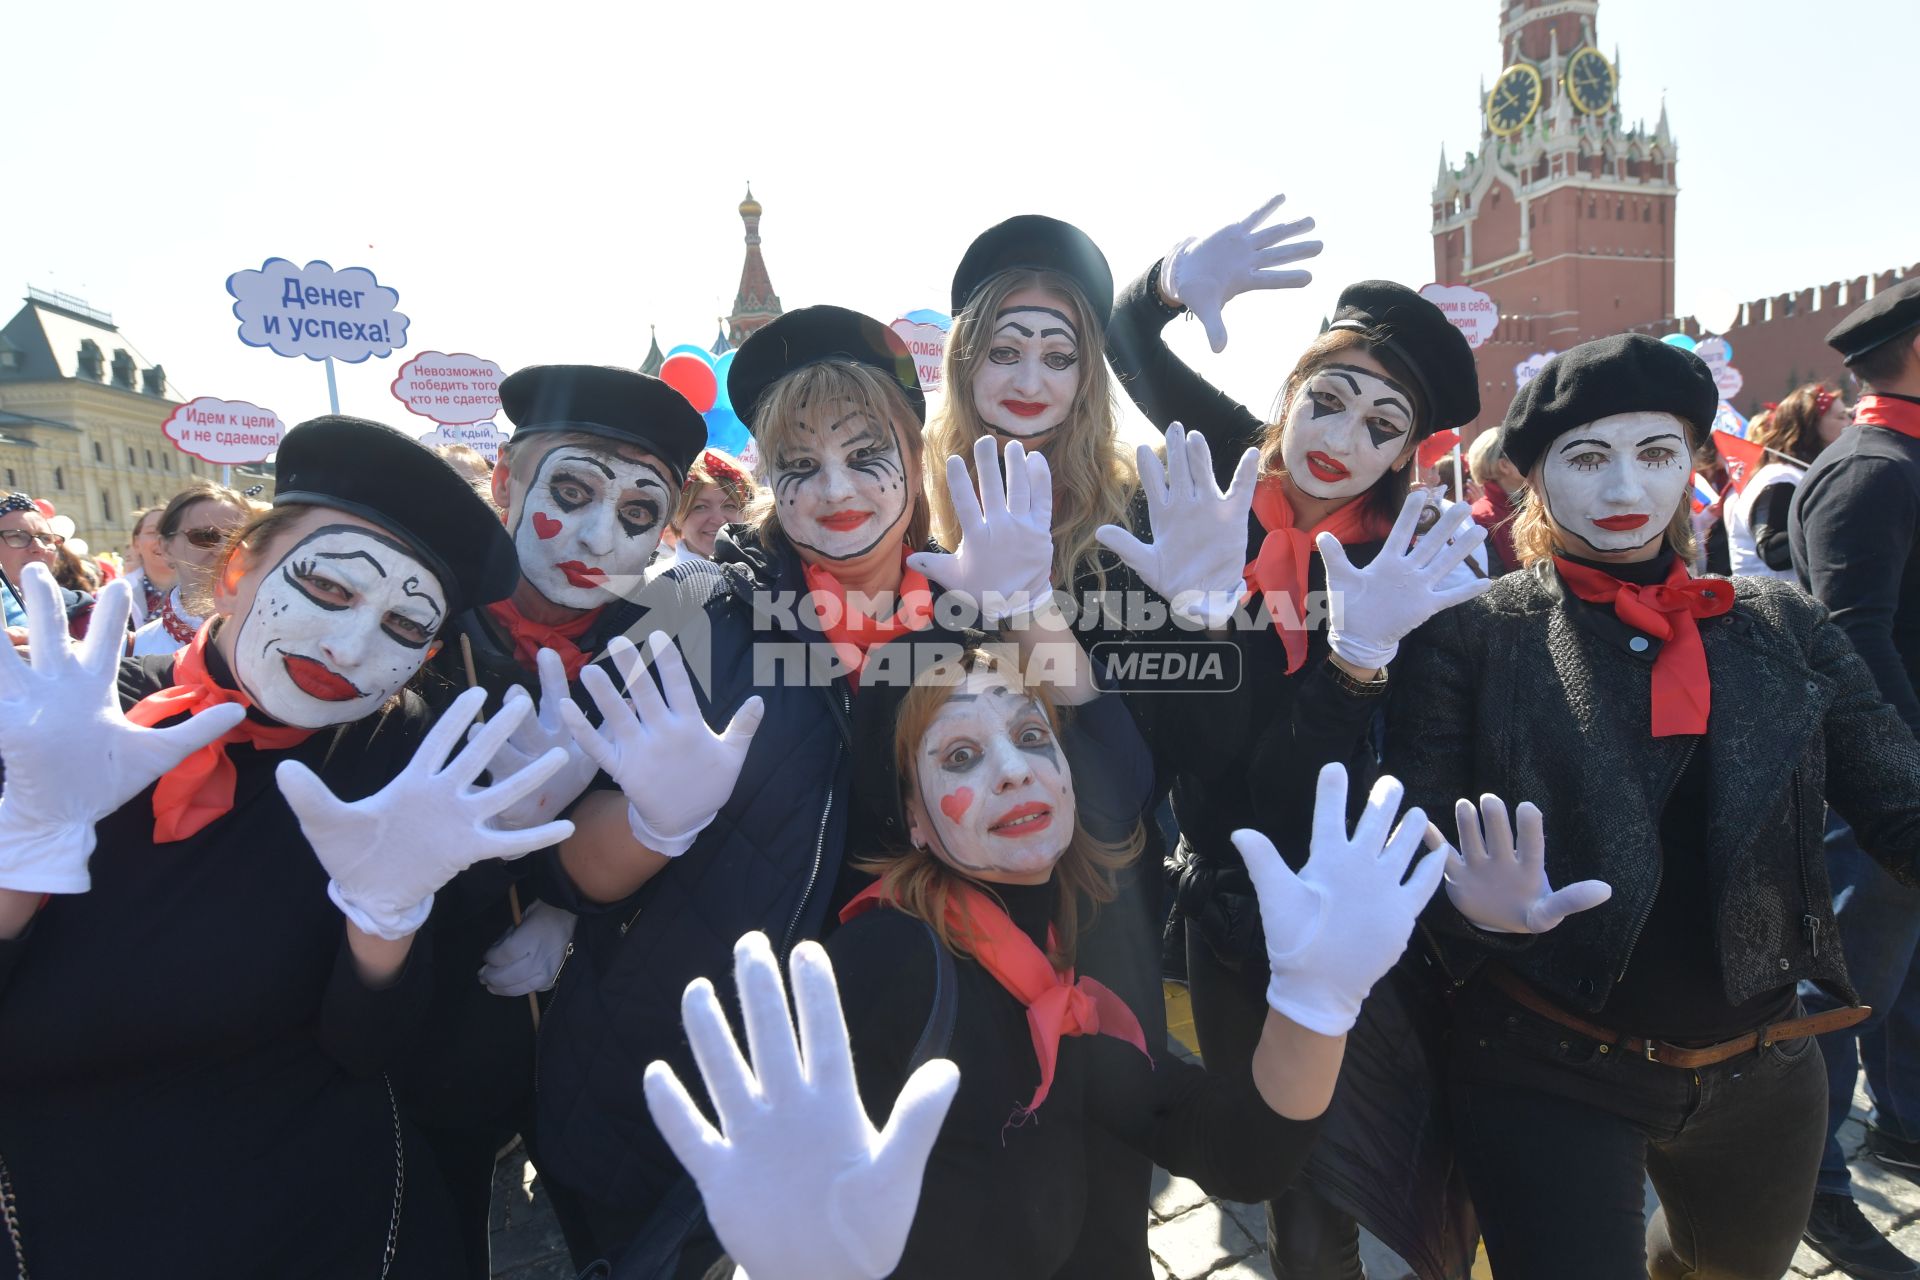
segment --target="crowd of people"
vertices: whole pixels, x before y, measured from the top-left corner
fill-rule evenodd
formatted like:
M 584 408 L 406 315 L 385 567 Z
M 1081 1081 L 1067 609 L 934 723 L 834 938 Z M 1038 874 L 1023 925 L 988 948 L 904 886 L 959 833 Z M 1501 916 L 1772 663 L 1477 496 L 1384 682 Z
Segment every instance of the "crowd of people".
M 1710 371 L 1689 351 L 1636 334 L 1599 338 L 1556 356 L 1444 474 L 1422 475 L 1421 442 L 1477 421 L 1480 383 L 1466 339 L 1430 301 L 1389 280 L 1348 284 L 1326 329 L 1274 368 L 1271 414 L 1238 404 L 1170 350 L 1165 327 L 1195 316 L 1218 353 L 1235 297 L 1306 283 L 1312 219 L 1272 222 L 1279 199 L 1152 262 L 1123 287 L 1079 228 L 1034 214 L 983 231 L 955 269 L 942 398 L 929 403 L 902 340 L 874 318 L 824 304 L 781 315 L 738 348 L 727 390 L 754 438 L 751 464 L 708 448 L 702 415 L 658 378 L 590 364 L 523 367 L 499 386 L 511 433 L 494 465 L 360 418 L 318 417 L 287 432 L 269 502 L 202 480 L 134 521 L 124 561 L 75 559 L 30 494 L 0 499 L 0 1032 L 0 1258 L 25 1276 L 485 1277 L 495 1157 L 523 1141 L 582 1272 L 611 1277 L 1145 1277 L 1152 1167 L 1266 1206 L 1276 1276 L 1354 1280 L 1363 1226 L 1429 1280 L 1466 1276 L 1481 1241 L 1497 1277 L 1779 1277 L 1803 1238 L 1857 1277 L 1920 1275 L 1859 1213 L 1836 1139 L 1863 1059 L 1874 1101 L 1873 1157 L 1920 1179 L 1920 1078 L 1907 983 L 1920 938 L 1920 281 L 1885 290 L 1829 335 L 1860 387 L 1800 387 L 1753 427 L 1770 464 L 1698 513 L 1691 481 L 1720 404 Z M 1203 1067 L 1167 1053 L 1164 967 L 1188 985 Z M 1165 439 L 1129 453 L 1115 428 L 1122 393 Z

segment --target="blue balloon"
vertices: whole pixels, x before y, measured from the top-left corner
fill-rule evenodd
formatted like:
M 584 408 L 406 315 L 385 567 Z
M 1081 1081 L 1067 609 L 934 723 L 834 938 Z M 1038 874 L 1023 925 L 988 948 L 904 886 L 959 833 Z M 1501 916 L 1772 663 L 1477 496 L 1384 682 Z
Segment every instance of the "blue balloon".
M 730 369 L 736 354 L 734 350 L 729 350 L 715 361 L 713 367 L 718 385 L 717 398 L 714 406 L 715 410 L 725 409 L 731 410 L 731 403 L 727 383 Z
M 678 354 L 691 354 L 698 357 L 711 368 L 714 364 L 714 358 L 710 352 L 704 348 L 694 344 L 680 344 L 670 349 L 665 355 L 669 359 Z
M 1674 333 L 1664 337 L 1660 340 L 1667 344 L 1675 346 L 1692 353 L 1696 346 L 1695 340 L 1684 333 Z
M 704 415 L 709 429 L 708 446 L 722 451 L 736 457 L 740 456 L 751 436 L 745 424 L 730 407 L 716 407 Z

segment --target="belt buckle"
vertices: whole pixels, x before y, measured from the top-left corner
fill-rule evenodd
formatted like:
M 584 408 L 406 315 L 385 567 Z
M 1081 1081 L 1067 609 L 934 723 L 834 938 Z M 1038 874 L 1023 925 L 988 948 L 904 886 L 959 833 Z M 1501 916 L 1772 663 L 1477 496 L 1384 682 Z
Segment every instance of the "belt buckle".
M 1657 1055 L 1658 1042 L 1650 1037 L 1645 1043 L 1644 1057 L 1646 1061 L 1659 1065 L 1661 1061 Z

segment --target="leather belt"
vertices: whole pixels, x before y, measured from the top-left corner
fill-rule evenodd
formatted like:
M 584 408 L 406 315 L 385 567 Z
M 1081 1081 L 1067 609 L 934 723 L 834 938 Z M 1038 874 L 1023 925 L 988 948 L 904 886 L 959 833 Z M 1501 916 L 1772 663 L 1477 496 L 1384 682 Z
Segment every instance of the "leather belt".
M 1730 1040 L 1704 1046 L 1688 1047 L 1648 1038 L 1628 1036 L 1589 1022 L 1557 1006 L 1512 972 L 1494 964 L 1484 968 L 1487 981 L 1526 1009 L 1585 1037 L 1654 1063 L 1687 1069 L 1713 1065 L 1775 1043 L 1852 1027 L 1871 1015 L 1870 1007 L 1859 1004 L 1766 1025 Z

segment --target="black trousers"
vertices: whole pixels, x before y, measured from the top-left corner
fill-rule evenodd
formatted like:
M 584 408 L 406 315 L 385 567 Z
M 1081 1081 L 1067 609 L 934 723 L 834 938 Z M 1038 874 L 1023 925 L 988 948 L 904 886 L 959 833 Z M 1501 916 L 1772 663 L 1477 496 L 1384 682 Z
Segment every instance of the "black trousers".
M 1474 984 L 1458 1000 L 1450 1085 L 1456 1139 L 1493 1271 L 1502 1280 L 1615 1280 L 1627 1276 L 1775 1280 L 1787 1271 L 1811 1205 L 1825 1131 L 1825 1066 L 1810 1037 L 1784 1042 L 1697 1071 L 1664 1066 L 1601 1045 L 1543 1018 L 1483 984 Z M 1662 1206 L 1644 1226 L 1643 1186 L 1650 1176 Z
M 1237 967 L 1222 961 L 1194 928 L 1185 930 L 1189 994 L 1202 1057 L 1209 1069 L 1231 1071 L 1248 1069 L 1268 1012 L 1265 993 L 1271 973 L 1264 961 Z M 1276 1280 L 1365 1280 L 1366 1273 L 1359 1254 L 1359 1228 L 1353 1218 L 1333 1207 L 1302 1182 L 1267 1204 L 1268 1248 Z

